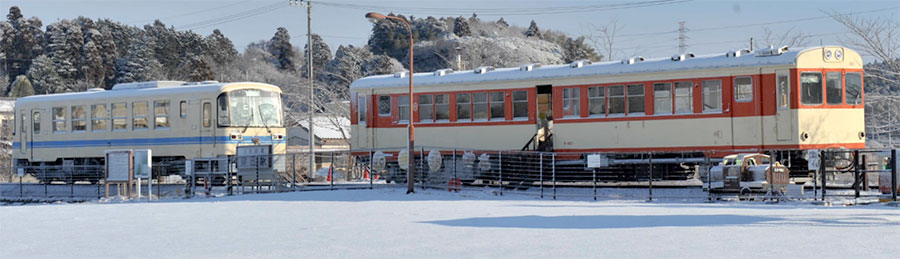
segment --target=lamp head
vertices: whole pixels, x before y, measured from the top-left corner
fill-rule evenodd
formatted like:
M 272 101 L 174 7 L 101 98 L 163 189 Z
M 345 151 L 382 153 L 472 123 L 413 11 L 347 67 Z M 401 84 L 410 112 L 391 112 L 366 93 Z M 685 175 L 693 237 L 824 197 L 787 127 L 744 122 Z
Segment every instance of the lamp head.
M 370 22 L 375 23 L 376 23 L 381 20 L 383 20 L 387 17 L 385 15 L 375 12 L 370 12 L 365 15 L 365 16 Z

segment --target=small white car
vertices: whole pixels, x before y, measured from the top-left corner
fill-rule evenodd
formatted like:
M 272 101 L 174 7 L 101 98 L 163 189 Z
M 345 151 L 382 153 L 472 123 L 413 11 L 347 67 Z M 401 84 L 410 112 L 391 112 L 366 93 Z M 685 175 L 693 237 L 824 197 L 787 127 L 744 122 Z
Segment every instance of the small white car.
M 784 166 L 777 163 L 772 164 L 772 159 L 768 155 L 756 153 L 745 153 L 726 156 L 720 164 L 715 166 L 710 169 L 710 182 L 709 186 L 711 192 L 730 193 L 739 193 L 743 196 L 748 196 L 753 192 L 782 191 L 786 185 L 790 183 L 788 169 Z

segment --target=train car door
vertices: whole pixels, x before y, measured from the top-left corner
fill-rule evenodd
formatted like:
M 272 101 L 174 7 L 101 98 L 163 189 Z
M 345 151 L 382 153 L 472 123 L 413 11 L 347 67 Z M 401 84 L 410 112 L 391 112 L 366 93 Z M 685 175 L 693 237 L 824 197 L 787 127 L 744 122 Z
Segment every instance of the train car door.
M 28 144 L 31 148 L 28 149 L 28 156 L 29 160 L 33 160 L 34 146 L 35 138 L 34 134 L 40 134 L 41 128 L 41 114 L 39 109 L 33 109 L 32 111 L 31 124 L 26 126 L 31 126 L 31 130 L 28 130 L 27 133 L 29 137 Z
M 542 150 L 547 151 L 552 150 L 552 139 L 548 140 L 548 139 L 552 133 L 552 125 L 553 115 L 552 106 L 553 108 L 552 99 L 553 101 L 552 92 L 552 85 L 537 85 L 536 90 L 537 95 L 536 102 L 536 125 L 537 129 L 534 141 L 535 142 L 536 150 Z M 542 143 L 549 140 L 551 142 Z
M 777 140 L 782 141 L 787 140 L 791 140 L 794 134 L 791 133 L 793 124 L 792 121 L 792 111 L 790 107 L 790 99 L 791 101 L 790 89 L 789 70 L 776 70 L 775 84 L 776 86 L 776 117 L 775 121 Z
M 356 137 L 357 141 L 356 140 L 357 147 L 373 147 L 369 145 L 369 136 L 371 133 L 368 127 L 367 128 L 371 108 L 369 105 L 371 98 L 371 90 L 365 91 L 358 92 L 356 108 L 357 110 L 357 127 L 359 135 L 353 137 Z
M 28 152 L 27 147 L 29 143 L 28 135 L 27 118 L 28 113 L 24 110 L 22 110 L 18 120 L 18 134 L 20 146 L 20 150 L 19 151 L 23 156 L 27 156 L 26 152 Z
M 200 141 L 200 157 L 208 156 L 212 156 L 213 149 L 215 146 L 215 140 L 214 131 L 215 127 L 213 117 L 214 112 L 213 109 L 213 103 L 211 99 L 201 99 L 200 102 L 200 117 L 199 137 Z

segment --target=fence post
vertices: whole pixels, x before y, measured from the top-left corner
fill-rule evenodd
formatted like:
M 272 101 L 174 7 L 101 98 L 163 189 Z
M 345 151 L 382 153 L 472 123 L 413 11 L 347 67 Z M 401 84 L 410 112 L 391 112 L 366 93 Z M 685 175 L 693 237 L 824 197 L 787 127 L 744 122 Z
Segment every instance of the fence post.
M 17 178 L 19 178 L 20 196 L 21 197 L 23 197 L 23 187 L 22 183 L 23 185 L 22 179 L 23 177 L 21 176 Z
M 500 151 L 499 153 L 498 151 L 499 177 L 498 185 L 499 189 L 499 192 L 502 197 L 503 194 L 503 180 L 502 176 L 503 171 L 502 162 L 502 151 Z
M 255 155 L 256 163 L 255 162 L 256 171 L 255 173 L 256 191 L 254 192 L 259 193 L 260 191 L 259 170 L 259 166 L 260 160 L 259 162 L 260 157 L 258 154 L 256 157 Z
M 539 160 L 539 169 L 540 189 L 540 197 L 543 198 L 544 185 L 543 178 L 543 153 L 541 152 L 539 152 L 540 157 Z
M 75 178 L 74 178 L 76 167 L 72 166 L 74 167 L 72 168 L 73 172 L 72 173 L 68 175 L 70 184 L 70 199 L 74 199 L 74 190 Z
M 335 177 L 334 166 L 334 151 L 330 152 L 330 159 L 329 174 L 330 186 L 331 190 L 334 190 L 334 181 Z
M 653 156 L 653 152 L 649 153 L 649 166 L 648 179 L 649 201 L 653 200 L 652 196 L 653 194 L 653 181 L 652 177 L 653 167 L 653 160 L 652 162 Z
M 51 180 L 47 179 L 46 172 L 47 171 L 43 169 L 45 168 L 41 168 L 41 174 L 45 177 L 41 178 L 44 179 L 44 185 L 45 197 L 49 197 L 48 194 L 48 186 L 51 182 Z
M 374 185 L 373 187 L 375 172 L 372 166 L 374 158 L 372 152 L 370 148 L 368 158 L 369 156 L 369 166 L 365 169 L 369 170 L 370 190 L 373 189 Z
M 101 194 L 101 186 L 100 181 L 102 177 L 102 172 L 101 174 L 99 170 L 97 170 L 97 194 L 98 200 L 102 197 Z M 158 191 L 158 195 L 160 194 Z
M 853 185 L 855 198 L 859 198 L 860 194 L 861 184 L 859 180 L 860 180 L 860 163 L 859 161 L 861 157 L 860 158 L 858 149 L 853 151 L 853 156 L 855 168 L 854 173 L 854 183 Z
M 820 151 L 820 159 L 819 168 L 818 172 L 820 173 L 821 181 L 822 181 L 821 185 L 821 189 L 822 201 L 825 201 L 827 185 L 827 180 L 825 167 L 826 163 L 825 162 L 826 158 L 825 155 L 825 151 Z
M 592 179 L 593 187 L 593 198 L 596 202 L 597 198 L 597 168 L 593 168 L 593 175 Z
M 552 167 L 552 185 L 553 195 L 553 199 L 556 200 L 556 180 L 555 161 L 556 153 L 553 153 L 552 155 L 552 159 L 551 163 Z
M 898 170 L 897 165 L 899 164 L 897 158 L 897 149 L 893 149 L 892 151 L 891 149 L 891 158 L 890 163 L 893 163 L 889 166 L 891 166 L 891 193 L 892 197 L 891 197 L 893 201 L 897 201 L 897 193 L 898 189 L 897 182 Z
M 292 153 L 291 156 L 292 156 L 291 163 L 291 173 L 292 171 L 291 178 L 291 189 L 292 191 L 296 191 L 296 153 Z
M 422 190 L 425 190 L 427 185 L 426 180 L 428 170 L 427 166 L 427 162 L 425 160 L 425 154 L 424 147 L 420 148 L 420 157 L 418 161 L 421 166 L 422 167 L 416 168 L 416 172 L 420 172 L 420 176 L 421 176 L 419 180 L 421 182 L 421 186 Z M 413 158 L 412 154 L 410 157 Z
M 707 191 L 708 201 L 712 201 L 711 190 L 711 161 L 710 156 L 712 155 L 708 152 L 706 152 L 705 163 L 706 163 L 707 183 Z
M 453 152 L 452 159 L 454 167 L 453 172 L 454 175 L 453 180 L 455 184 L 458 179 L 457 166 L 457 161 L 456 157 L 457 151 L 454 147 Z M 459 187 L 461 188 L 461 182 Z

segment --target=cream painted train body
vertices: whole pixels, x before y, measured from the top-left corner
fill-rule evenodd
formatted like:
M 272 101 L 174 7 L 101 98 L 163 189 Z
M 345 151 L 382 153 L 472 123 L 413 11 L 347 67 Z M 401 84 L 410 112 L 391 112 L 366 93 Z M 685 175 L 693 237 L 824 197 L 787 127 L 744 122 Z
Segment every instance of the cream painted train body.
M 282 121 L 281 91 L 277 86 L 251 82 L 229 83 L 208 82 L 190 83 L 175 81 L 156 81 L 115 85 L 111 90 L 93 89 L 83 92 L 32 96 L 18 99 L 15 104 L 16 124 L 13 147 L 14 165 L 38 176 L 38 170 L 56 166 L 103 165 L 104 151 L 118 149 L 151 149 L 155 163 L 173 162 L 195 158 L 208 158 L 235 155 L 237 147 L 246 145 L 267 146 L 272 154 L 284 154 L 286 149 Z M 71 178 L 71 172 L 57 172 L 50 180 Z
M 699 151 L 723 156 L 727 153 L 865 147 L 863 79 L 862 60 L 858 52 L 839 46 L 822 46 L 790 51 L 785 47 L 752 51 L 745 50 L 705 56 L 680 55 L 669 58 L 645 59 L 638 57 L 621 61 L 594 63 L 578 61 L 565 65 L 542 66 L 531 64 L 516 68 L 498 68 L 484 67 L 467 71 L 442 70 L 414 75 L 415 97 L 412 119 L 416 128 L 416 145 L 450 149 L 519 150 L 532 140 L 543 124 L 551 125 L 552 136 L 541 149 L 562 152 L 683 152 Z M 352 144 L 355 150 L 404 147 L 406 142 L 409 107 L 407 73 L 364 77 L 351 84 Z

